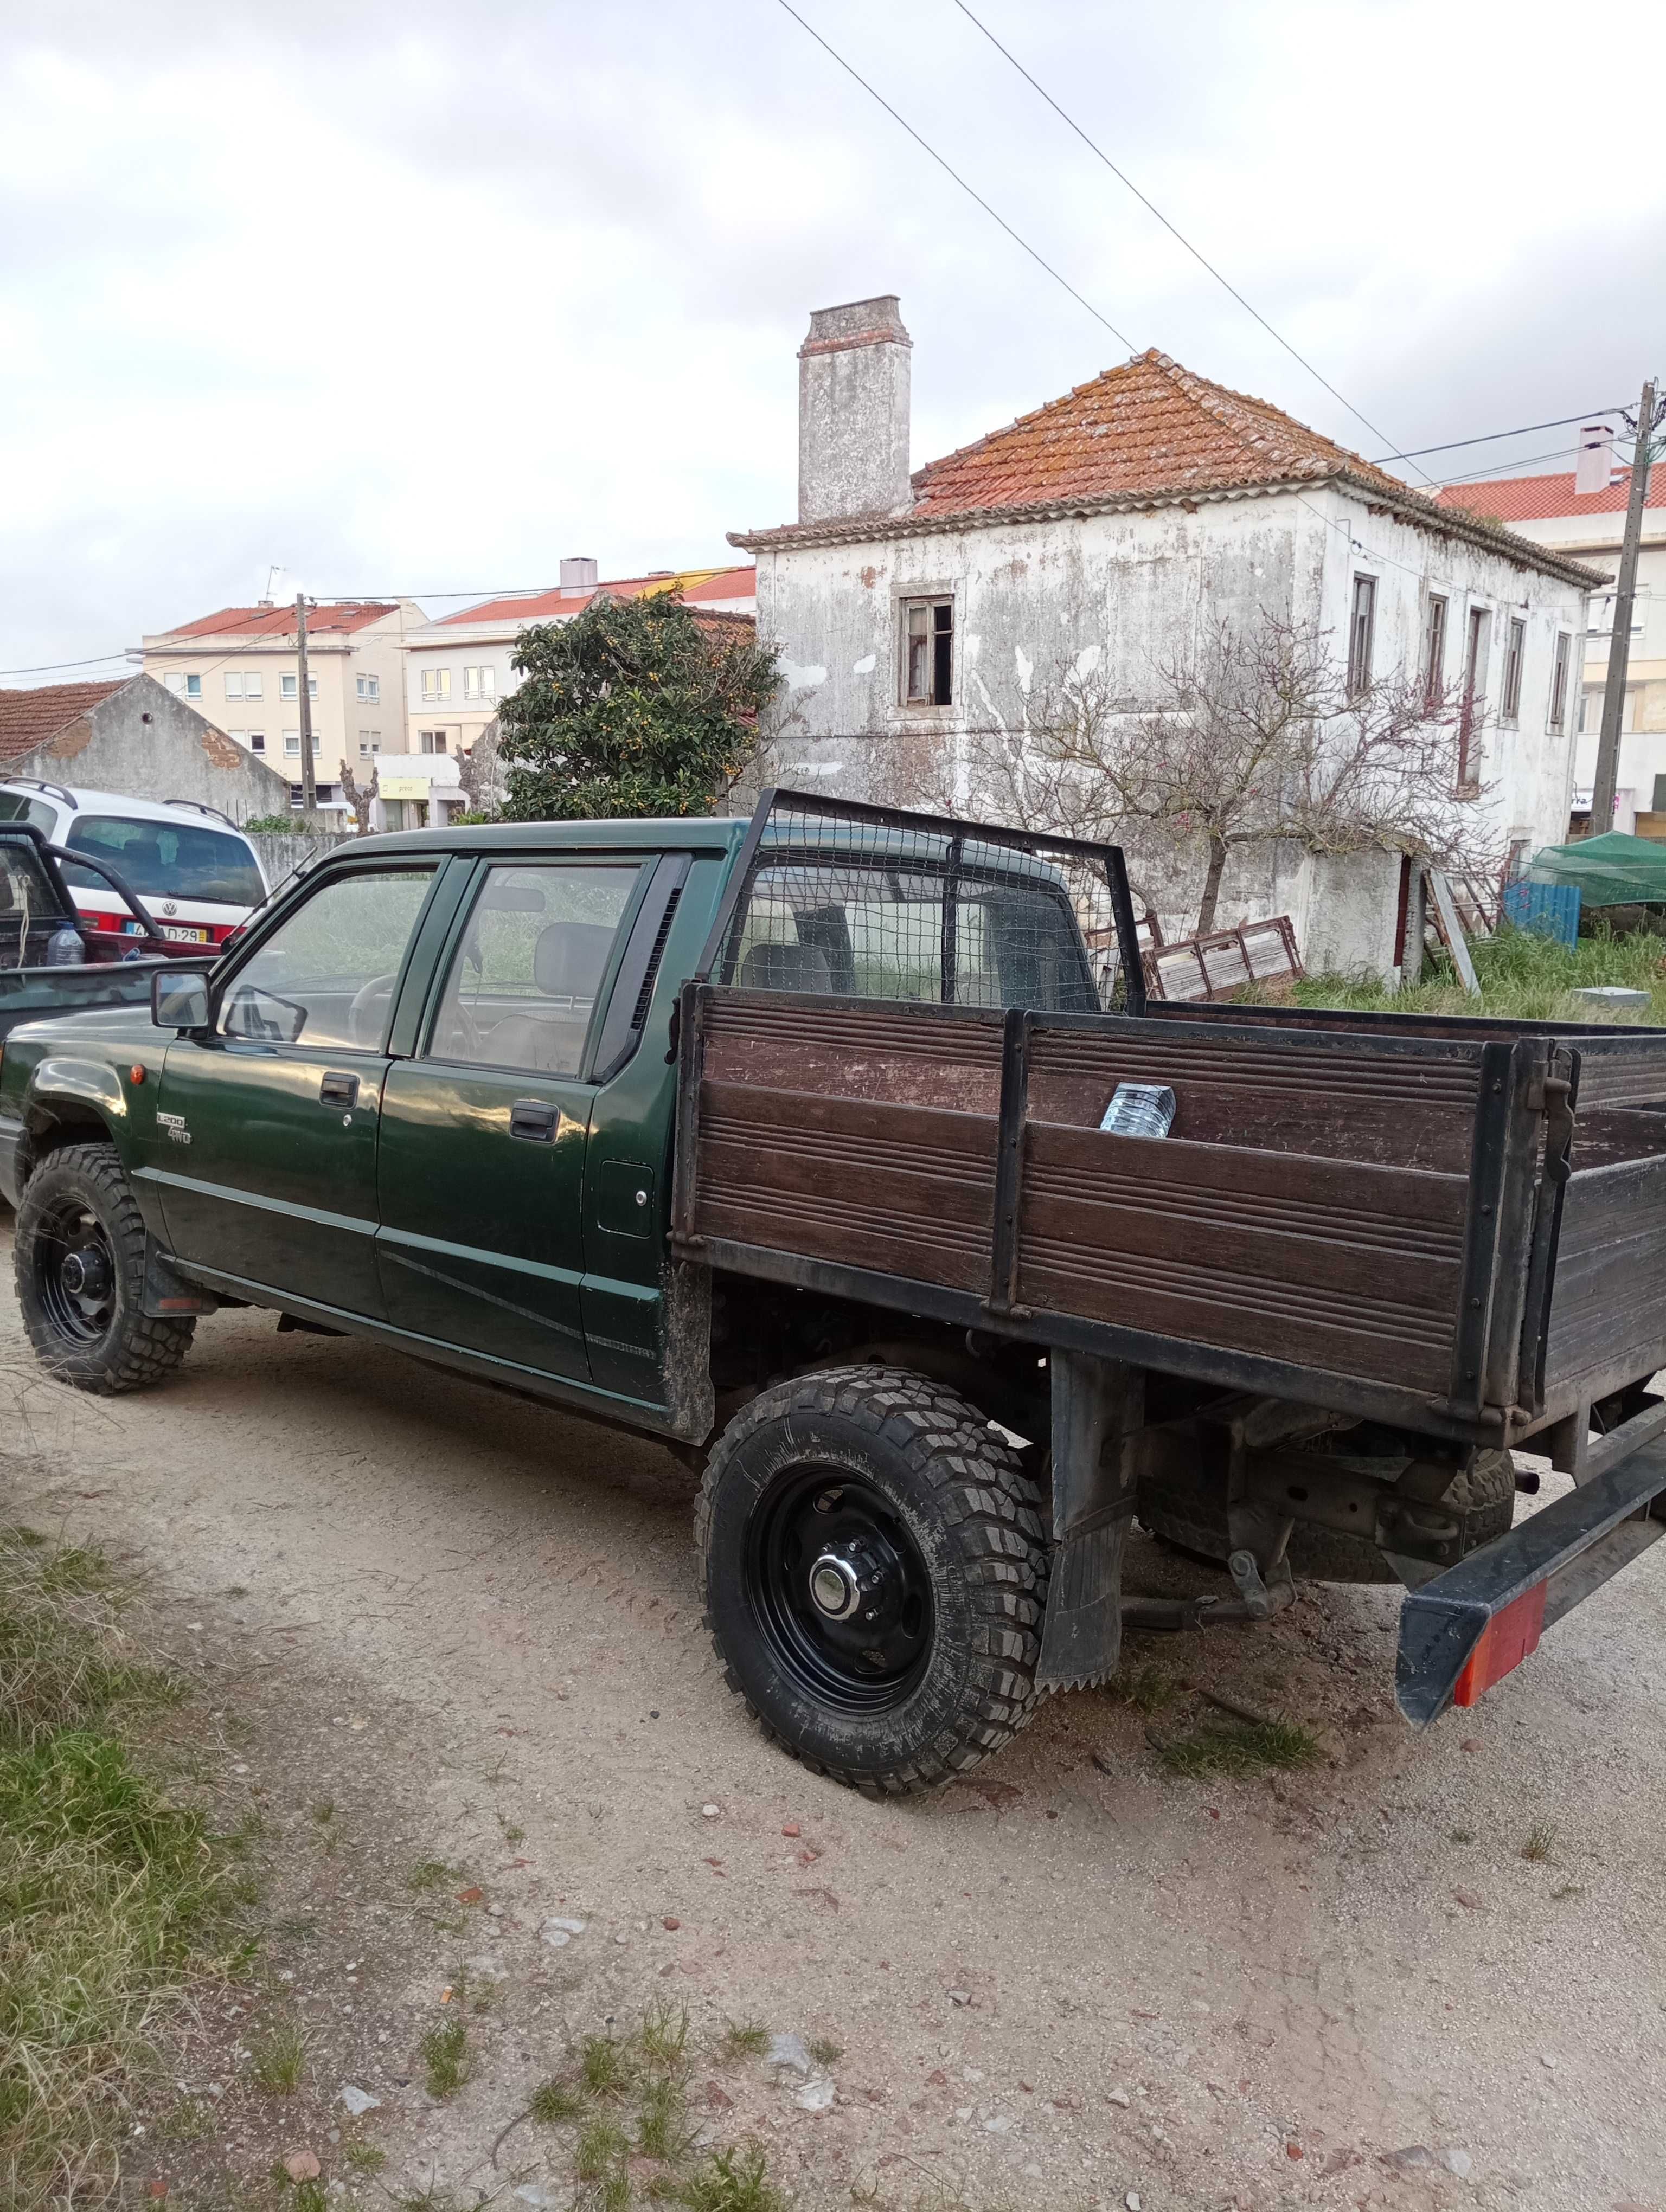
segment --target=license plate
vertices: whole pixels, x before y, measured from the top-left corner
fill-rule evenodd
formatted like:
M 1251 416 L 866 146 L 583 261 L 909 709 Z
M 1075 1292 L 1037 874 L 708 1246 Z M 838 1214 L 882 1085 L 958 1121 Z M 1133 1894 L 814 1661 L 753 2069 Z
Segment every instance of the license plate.
M 164 925 L 163 934 L 170 940 L 196 943 L 206 943 L 210 941 L 210 934 L 207 929 L 178 925 Z

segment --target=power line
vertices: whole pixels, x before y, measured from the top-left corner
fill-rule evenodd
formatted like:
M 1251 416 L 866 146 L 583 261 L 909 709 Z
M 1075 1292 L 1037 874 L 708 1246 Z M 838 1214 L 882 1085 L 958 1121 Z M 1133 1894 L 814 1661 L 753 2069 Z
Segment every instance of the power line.
M 26 667 L 0 670 L 0 676 L 13 676 L 30 673 L 53 672 L 63 670 L 100 666 L 117 661 L 126 661 L 130 656 L 123 652 L 58 664 L 44 664 Z
M 1004 232 L 1131 352 L 1139 348 L 1030 244 L 906 119 L 891 103 L 790 4 L 790 0 L 779 0 L 779 4 L 846 73 L 853 78 L 961 188 L 994 221 Z
M 1455 450 L 1466 447 L 1575 423 L 1586 423 L 1603 416 L 1611 416 L 1622 412 L 1619 408 L 1594 408 L 1572 416 L 1520 427 L 1517 429 L 1482 434 L 1476 437 L 1409 452 L 1381 456 L 1374 465 L 1382 465 L 1391 460 L 1413 459 L 1420 456 Z
M 963 0 L 954 0 L 954 4 L 1094 155 L 1248 313 L 1352 416 L 1380 439 L 1386 435 L 1350 401 L 1256 309 L 1131 179 Z M 1411 459 L 1410 453 L 1395 457 Z

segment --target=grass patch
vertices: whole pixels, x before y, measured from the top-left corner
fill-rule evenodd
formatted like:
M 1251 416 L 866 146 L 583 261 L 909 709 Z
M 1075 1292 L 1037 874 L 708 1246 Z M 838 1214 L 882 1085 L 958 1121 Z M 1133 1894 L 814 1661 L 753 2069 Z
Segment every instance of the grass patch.
M 585 2092 L 590 2098 L 615 2097 L 625 2094 L 634 2084 L 637 2069 L 629 2046 L 616 2039 L 599 2034 L 585 2038 L 580 2047 L 579 2077 Z
M 252 2071 L 255 2082 L 265 2094 L 275 2096 L 293 2094 L 298 2090 L 305 2075 L 306 2055 L 304 2041 L 297 2027 L 286 2022 L 273 2027 L 253 2050 Z
M 611 2174 L 624 2168 L 631 2147 L 623 2129 L 613 2119 L 604 2116 L 593 2116 L 586 2122 L 578 2136 L 575 2154 L 575 2171 L 581 2184 L 593 2184 L 605 2180 Z
M 768 2179 L 766 2154 L 760 2145 L 750 2142 L 714 2153 L 706 2164 L 678 2187 L 677 2200 L 690 2212 L 782 2212 L 784 2199 Z
M 735 2062 L 744 2058 L 763 2056 L 769 2048 L 769 2036 L 767 2028 L 755 2023 L 739 2024 L 729 2022 L 721 2045 L 721 2055 L 726 2061 Z
M 430 2030 L 422 2039 L 421 2051 L 426 2071 L 426 2084 L 429 2094 L 438 2100 L 453 2094 L 469 2077 L 470 2068 L 466 2025 L 461 2018 L 453 2018 Z
M 1482 994 L 1478 1000 L 1465 992 L 1444 956 L 1426 970 L 1426 980 L 1395 994 L 1378 982 L 1354 983 L 1332 975 L 1306 978 L 1294 987 L 1292 996 L 1298 1006 L 1413 1013 L 1472 1014 L 1627 1026 L 1666 1024 L 1666 939 L 1639 933 L 1616 934 L 1600 925 L 1596 932 L 1569 946 L 1508 927 L 1469 946 Z M 1651 1005 L 1630 1012 L 1608 1014 L 1571 998 L 1573 989 L 1614 984 L 1649 992 Z
M 1557 1832 L 1554 1826 L 1540 1821 L 1531 1826 L 1520 1848 L 1520 1856 L 1529 1863 L 1541 1863 L 1552 1859 Z
M 830 2038 L 821 2037 L 812 2039 L 808 2045 L 810 2056 L 816 2063 L 824 2068 L 831 2067 L 843 2054 L 843 2047 Z
M 1146 1717 L 1152 1717 L 1170 1705 L 1179 1692 L 1173 1679 L 1159 1668 L 1147 1662 L 1134 1668 L 1120 1669 L 1106 1686 L 1108 1694 L 1118 1702 L 1129 1706 Z
M 529 2107 L 530 2117 L 538 2124 L 544 2125 L 568 2124 L 584 2116 L 590 2102 L 582 2087 L 571 2081 L 556 2078 L 544 2083 L 533 2093 Z
M 685 2124 L 685 2104 L 681 2084 L 667 2075 L 660 2075 L 649 2080 L 643 2087 L 639 2110 L 635 2147 L 640 2154 L 665 2163 L 682 2158 L 690 2143 Z
M 406 1877 L 406 1888 L 416 1893 L 427 1893 L 445 1888 L 460 1878 L 459 1872 L 441 1862 L 430 1860 L 419 1863 Z
M 356 2171 L 366 2173 L 375 2173 L 386 2166 L 387 2154 L 380 2145 L 364 2142 L 350 2142 L 344 2147 L 347 2163 Z
M 681 2069 L 685 2060 L 689 2017 L 686 2008 L 672 2005 L 667 2000 L 658 2000 L 648 2006 L 637 2039 L 643 2055 L 652 2063 L 672 2069 Z
M 1250 1776 L 1270 1769 L 1295 1769 L 1314 1765 L 1323 1757 L 1314 1731 L 1301 1724 L 1278 1718 L 1259 1723 L 1210 1723 L 1187 1735 L 1155 1747 L 1160 1762 L 1170 1773 L 1189 1778 Z
M 1457 1826 L 1449 1831 L 1448 1840 L 1456 1845 L 1467 1845 L 1474 1842 L 1475 1838 L 1474 1832 L 1467 1828 Z
M 0 2200 L 11 2208 L 97 2201 L 113 2184 L 121 2107 L 171 1993 L 229 1944 L 234 1901 L 225 1852 L 203 1812 L 173 1802 L 147 1765 L 145 1730 L 159 1707 L 179 1701 L 183 1686 L 166 1673 L 137 1663 L 112 1629 L 114 1578 L 102 1555 L 85 1546 L 54 1551 L 27 1531 L 0 1533 Z

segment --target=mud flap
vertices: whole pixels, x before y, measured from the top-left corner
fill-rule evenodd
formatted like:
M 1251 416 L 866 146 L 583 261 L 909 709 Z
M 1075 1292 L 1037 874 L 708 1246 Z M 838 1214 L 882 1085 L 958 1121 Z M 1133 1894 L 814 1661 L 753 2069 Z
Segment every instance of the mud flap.
M 1121 1583 L 1124 1549 L 1136 1493 L 1128 1442 L 1143 1424 L 1144 1372 L 1140 1368 L 1055 1349 L 1050 1357 L 1054 1553 L 1037 1682 L 1038 1689 L 1084 1688 L 1107 1680 L 1119 1662 L 1122 1626 Z
M 153 1237 L 147 1233 L 145 1240 L 144 1280 L 142 1310 L 148 1317 L 164 1318 L 212 1314 L 219 1310 L 222 1302 L 215 1294 L 182 1276 Z

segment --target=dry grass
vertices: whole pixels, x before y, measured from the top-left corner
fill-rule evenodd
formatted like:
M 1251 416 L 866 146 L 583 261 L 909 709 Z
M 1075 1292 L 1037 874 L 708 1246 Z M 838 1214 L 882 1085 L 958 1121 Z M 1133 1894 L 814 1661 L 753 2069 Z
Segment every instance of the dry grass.
M 1572 947 L 1509 928 L 1470 947 L 1482 994 L 1479 1000 L 1467 994 L 1444 958 L 1426 972 L 1426 981 L 1395 994 L 1377 982 L 1355 984 L 1336 976 L 1311 976 L 1295 987 L 1294 1000 L 1302 1006 L 1412 1013 L 1473 1014 L 1626 1026 L 1666 1025 L 1666 939 L 1639 933 L 1616 935 L 1600 927 L 1597 934 L 1582 938 Z M 1605 1014 L 1572 998 L 1573 989 L 1606 984 L 1648 991 L 1651 1004 L 1633 1013 Z
M 229 1944 L 235 1891 L 229 1854 L 201 1812 L 173 1802 L 155 1778 L 144 1754 L 160 1710 L 179 1700 L 180 1685 L 138 1661 L 117 1626 L 120 1586 L 102 1556 L 88 1547 L 52 1548 L 27 1529 L 0 1531 L 0 2201 L 12 2208 L 94 2203 L 114 2188 L 120 2112 L 166 2008 L 215 1946 Z
M 1154 1747 L 1164 1766 L 1171 1773 L 1188 1778 L 1250 1776 L 1270 1769 L 1291 1769 L 1313 1765 L 1323 1756 L 1314 1732 L 1302 1724 L 1279 1718 L 1256 1723 L 1210 1723 L 1188 1735 Z

